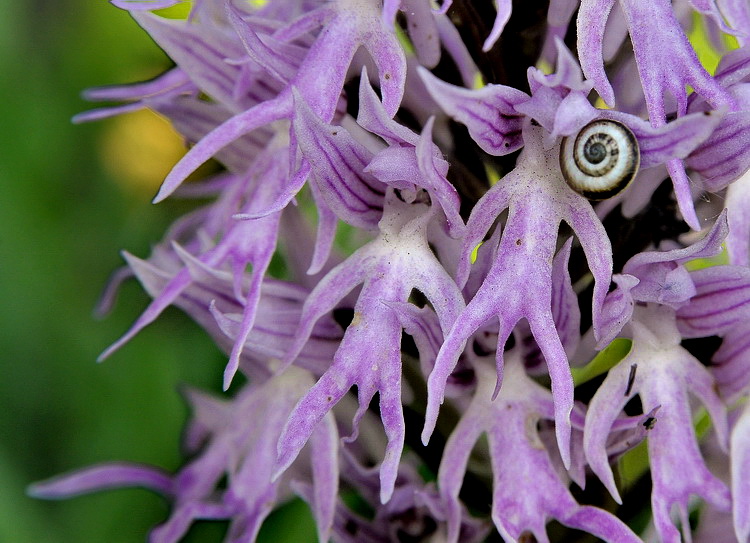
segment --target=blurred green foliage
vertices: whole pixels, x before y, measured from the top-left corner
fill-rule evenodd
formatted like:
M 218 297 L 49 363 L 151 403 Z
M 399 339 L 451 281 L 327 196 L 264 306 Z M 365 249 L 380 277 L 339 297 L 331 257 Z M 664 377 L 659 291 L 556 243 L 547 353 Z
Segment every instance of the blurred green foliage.
M 153 207 L 149 202 L 154 192 L 132 190 L 104 166 L 102 143 L 117 120 L 74 126 L 69 118 L 91 107 L 79 97 L 81 90 L 91 86 L 137 81 L 155 76 L 169 66 L 169 61 L 128 15 L 104 1 L 66 0 L 37 2 L 3 2 L 0 11 L 0 71 L 3 83 L 0 117 L 0 349 L 3 371 L 0 383 L 0 541 L 11 543 L 110 543 L 144 541 L 149 527 L 165 518 L 169 506 L 162 498 L 140 489 L 110 491 L 59 502 L 35 501 L 24 494 L 28 483 L 97 462 L 119 460 L 151 463 L 172 470 L 180 465 L 179 439 L 188 411 L 177 389 L 181 383 L 219 392 L 225 358 L 199 328 L 177 310 L 169 310 L 127 346 L 100 365 L 94 361 L 99 353 L 125 331 L 149 301 L 135 281 L 126 282 L 112 316 L 97 321 L 91 313 L 110 273 L 123 263 L 118 251 L 123 248 L 143 258 L 186 204 L 178 202 Z M 280 541 L 282 532 L 292 532 L 289 541 L 309 541 L 308 526 L 289 522 L 287 510 L 285 522 L 270 521 L 268 540 Z M 219 541 L 223 525 L 200 525 L 187 540 Z M 298 502 L 290 507 L 296 518 L 306 515 L 305 506 Z

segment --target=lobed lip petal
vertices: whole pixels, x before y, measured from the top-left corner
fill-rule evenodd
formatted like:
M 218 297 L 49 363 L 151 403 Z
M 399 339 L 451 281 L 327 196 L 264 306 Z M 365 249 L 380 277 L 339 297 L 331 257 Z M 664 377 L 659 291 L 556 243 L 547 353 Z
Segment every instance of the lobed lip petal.
M 611 251 L 606 233 L 588 202 L 568 188 L 558 173 L 547 168 L 554 159 L 555 150 L 545 151 L 541 141 L 541 129 L 528 128 L 525 132 L 526 147 L 515 170 L 485 195 L 485 202 L 480 201 L 469 219 L 462 261 L 459 265 L 458 277 L 461 285 L 468 275 L 468 254 L 503 209 L 494 205 L 509 205 L 509 214 L 491 266 L 483 283 L 447 335 L 428 380 L 428 402 L 422 438 L 425 443 L 434 429 L 439 407 L 445 396 L 445 384 L 470 336 L 490 318 L 498 319 L 497 381 L 495 395 L 502 389 L 503 349 L 506 340 L 520 319 L 526 319 L 545 359 L 552 382 L 558 443 L 564 463 L 569 465 L 570 415 L 573 405 L 573 388 L 568 361 L 552 316 L 552 262 L 555 250 L 554 243 L 560 220 L 568 222 L 580 238 L 596 280 L 594 299 L 594 323 L 598 322 L 612 270 Z M 496 292 L 504 292 L 506 296 L 498 297 Z
M 396 198 L 391 188 L 386 198 L 386 210 L 380 224 L 381 235 L 359 250 L 320 281 L 305 303 L 297 335 L 285 358 L 287 366 L 294 360 L 307 340 L 316 321 L 357 285 L 363 284 L 354 308 L 354 317 L 347 329 L 330 367 L 296 406 L 286 423 L 279 442 L 276 478 L 293 462 L 319 422 L 353 385 L 357 386 L 359 407 L 354 417 L 354 434 L 350 439 L 355 440 L 359 422 L 376 392 L 380 395 L 381 418 L 387 439 L 386 451 L 380 469 L 380 497 L 384 504 L 393 494 L 404 441 L 404 421 L 401 403 L 401 364 L 400 343 L 402 325 L 392 304 L 405 303 L 414 287 L 423 293 L 432 304 L 441 325 L 447 328 L 456 318 L 464 303 L 458 288 L 439 263 L 427 245 L 426 226 L 435 217 L 430 207 L 420 204 L 409 204 Z
M 383 97 L 383 107 L 390 116 L 394 116 L 403 96 L 406 74 L 406 62 L 404 54 L 393 32 L 384 28 L 373 2 L 363 2 L 364 10 L 347 10 L 343 4 L 322 8 L 316 13 L 274 35 L 274 39 L 290 39 L 296 32 L 310 30 L 317 25 L 323 25 L 328 30 L 320 33 L 297 70 L 296 75 L 273 98 L 249 104 L 249 109 L 237 108 L 237 114 L 210 132 L 193 147 L 168 175 L 154 201 L 159 202 L 168 196 L 199 166 L 233 141 L 273 122 L 293 117 L 292 88 L 296 87 L 314 112 L 326 123 L 333 118 L 350 63 L 357 49 L 362 46 L 370 53 L 378 69 Z M 228 84 L 239 78 L 234 72 L 239 67 L 224 61 L 231 48 L 223 49 L 201 40 L 195 35 L 200 31 L 188 21 L 166 22 L 153 14 L 136 14 L 138 21 L 163 38 L 166 45 L 174 49 L 174 57 L 189 73 L 195 64 L 190 47 L 203 47 L 208 56 L 219 50 L 225 54 L 220 58 L 209 57 L 216 79 L 227 83 L 201 82 L 201 88 L 223 102 L 232 103 L 235 89 Z M 207 71 L 199 64 L 195 69 L 196 77 L 205 77 Z M 240 58 L 248 52 L 243 47 L 229 57 Z M 277 63 L 271 69 L 280 74 L 289 71 Z M 250 36 L 235 16 L 235 22 L 239 24 L 248 45 Z M 232 41 L 232 47 L 236 49 L 238 45 Z
M 681 116 L 685 113 L 687 97 L 684 86 L 688 84 L 716 108 L 734 105 L 733 99 L 702 67 L 677 20 L 670 2 L 661 0 L 645 3 L 628 0 L 619 0 L 627 22 L 651 120 L 655 127 L 664 123 L 666 112 L 664 97 L 667 92 L 672 93 L 678 103 L 678 111 Z M 578 48 L 584 74 L 594 82 L 595 87 L 607 104 L 614 106 L 614 94 L 603 69 L 602 46 L 605 23 L 615 0 L 583 0 L 579 12 L 577 28 L 579 29 Z M 673 62 L 660 62 L 665 55 L 671 58 Z
M 669 94 L 677 101 L 677 117 L 684 116 L 688 108 L 688 99 L 685 89 L 686 85 L 691 85 L 700 96 L 718 110 L 737 110 L 739 106 L 737 101 L 718 80 L 710 76 L 702 66 L 679 24 L 668 0 L 657 0 L 646 3 L 629 0 L 619 0 L 629 30 L 651 124 L 655 127 L 664 126 L 668 112 L 664 97 Z M 593 82 L 597 91 L 610 106 L 614 105 L 614 92 L 604 72 L 603 61 L 601 53 L 605 24 L 615 0 L 583 0 L 578 18 L 578 47 L 583 71 Z M 689 180 L 680 161 L 672 158 L 667 164 L 683 218 L 692 229 L 699 230 L 700 226 L 694 207 Z M 715 6 L 702 2 L 695 7 L 714 16 L 719 16 Z M 661 62 L 665 55 L 670 58 L 671 62 Z
M 204 445 L 189 463 L 172 476 L 157 468 L 132 464 L 117 463 L 95 466 L 67 476 L 32 486 L 29 491 L 37 497 L 58 498 L 109 488 L 128 486 L 143 486 L 170 497 L 175 504 L 167 521 L 153 529 L 150 535 L 150 541 L 176 542 L 183 536 L 196 519 L 232 519 L 229 533 L 244 540 L 254 540 L 261 525 L 281 493 L 289 493 L 290 481 L 271 481 L 271 469 L 275 460 L 276 443 L 282 424 L 295 402 L 311 383 L 310 375 L 303 370 L 295 368 L 286 373 L 260 384 L 247 385 L 232 402 L 220 401 L 202 393 L 189 392 L 196 418 L 189 436 L 200 439 Z M 312 454 L 309 459 L 312 470 L 313 497 L 310 504 L 317 522 L 321 540 L 327 540 L 333 524 L 334 504 L 338 489 L 338 432 L 331 416 L 327 416 L 311 440 Z M 224 473 L 228 479 L 228 487 L 224 489 L 216 487 Z
M 652 500 L 656 529 L 662 539 L 668 542 L 680 537 L 669 516 L 674 507 L 685 514 L 691 494 L 698 494 L 721 510 L 729 509 L 730 501 L 728 489 L 707 468 L 699 450 L 693 426 L 688 391 L 696 395 L 706 406 L 716 426 L 720 441 L 726 442 L 727 431 L 726 408 L 716 393 L 713 378 L 705 367 L 680 346 L 674 311 L 666 306 L 651 305 L 638 307 L 631 325 L 633 329 L 633 347 L 629 354 L 610 371 L 589 405 L 584 434 L 584 446 L 589 464 L 618 502 L 619 498 L 604 447 L 613 421 L 628 400 L 638 393 L 645 411 L 660 405 L 655 421 L 648 433 L 648 445 L 653 485 Z M 635 364 L 637 368 L 636 376 L 631 376 L 631 369 Z
M 197 256 L 207 266 L 215 268 L 228 265 L 234 270 L 235 296 L 245 303 L 242 327 L 231 354 L 224 382 L 227 387 L 239 364 L 242 349 L 254 323 L 261 284 L 276 247 L 280 215 L 276 213 L 255 221 L 233 221 L 225 231 L 219 243 Z M 106 358 L 159 316 L 164 309 L 174 302 L 192 282 L 188 267 L 182 267 L 154 298 L 151 304 L 122 338 L 102 353 L 100 360 Z M 279 153 L 271 144 L 264 152 L 266 157 L 261 156 L 256 163 L 259 171 L 266 175 L 267 179 L 276 179 L 278 183 L 268 183 L 254 188 L 255 199 L 248 204 L 247 211 L 252 211 L 255 206 L 263 207 L 275 199 L 281 180 L 286 178 L 288 161 L 285 153 Z M 247 264 L 254 264 L 251 278 L 244 293 L 241 285 L 242 275 Z M 237 185 L 244 188 L 244 179 L 234 178 Z
M 547 390 L 534 383 L 525 373 L 517 352 L 511 352 L 508 358 L 505 385 L 493 402 L 491 395 L 493 368 L 484 360 L 475 363 L 479 386 L 472 401 L 447 442 L 438 474 L 439 491 L 447 509 L 448 542 L 456 542 L 459 536 L 460 504 L 458 498 L 471 451 L 480 434 L 487 433 L 493 476 L 492 519 L 503 538 L 508 541 L 517 541 L 523 532 L 531 532 L 538 541 L 547 541 L 545 526 L 548 518 L 553 518 L 566 525 L 587 531 L 606 541 L 636 542 L 640 541 L 635 534 L 613 515 L 602 510 L 578 505 L 567 488 L 568 481 L 561 480 L 545 448 L 541 443 L 536 424 L 552 401 Z M 527 484 L 532 473 L 536 484 Z

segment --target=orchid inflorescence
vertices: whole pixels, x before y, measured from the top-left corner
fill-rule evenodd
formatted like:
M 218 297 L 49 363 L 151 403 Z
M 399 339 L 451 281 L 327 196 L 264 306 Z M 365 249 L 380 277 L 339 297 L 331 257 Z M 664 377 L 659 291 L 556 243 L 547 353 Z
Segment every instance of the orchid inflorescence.
M 608 542 L 750 541 L 750 280 L 750 42 L 750 2 L 737 0 L 558 0 L 528 2 L 449 0 L 192 0 L 186 17 L 174 16 L 179 0 L 115 0 L 173 60 L 176 66 L 149 82 L 88 90 L 88 99 L 120 103 L 83 113 L 78 120 L 95 120 L 147 107 L 168 119 L 192 146 L 166 177 L 155 199 L 198 196 L 207 202 L 176 223 L 146 261 L 126 253 L 129 270 L 154 299 L 130 330 L 101 356 L 105 358 L 173 305 L 190 314 L 229 356 L 222 384 L 229 389 L 238 370 L 248 379 L 223 398 L 190 389 L 186 396 L 193 411 L 183 443 L 190 459 L 173 475 L 157 467 L 123 463 L 100 464 L 31 486 L 32 495 L 54 499 L 111 487 L 143 486 L 163 495 L 173 504 L 168 518 L 150 532 L 150 542 L 178 542 L 197 520 L 228 520 L 226 542 L 254 542 L 265 517 L 296 494 L 311 507 L 320 541 L 588 541 L 591 535 Z M 687 35 L 702 27 L 721 60 L 712 74 L 702 65 Z M 210 158 L 218 164 L 206 178 L 185 180 Z M 643 468 L 629 479 L 616 467 L 640 459 Z M 286 274 L 270 275 L 271 258 L 283 258 Z M 335 235 L 343 229 L 355 234 L 344 244 Z

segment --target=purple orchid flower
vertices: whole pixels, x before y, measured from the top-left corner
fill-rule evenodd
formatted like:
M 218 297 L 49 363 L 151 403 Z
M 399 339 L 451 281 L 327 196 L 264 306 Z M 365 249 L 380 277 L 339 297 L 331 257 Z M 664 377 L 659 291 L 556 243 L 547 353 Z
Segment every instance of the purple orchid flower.
M 722 216 L 708 235 L 690 247 L 664 252 L 649 252 L 636 255 L 623 267 L 627 274 L 620 280 L 618 289 L 610 294 L 606 304 L 630 314 L 625 318 L 621 315 L 612 322 L 627 322 L 633 337 L 631 352 L 611 370 L 590 403 L 584 436 L 584 446 L 589 464 L 616 500 L 620 500 L 604 446 L 611 423 L 629 400 L 638 394 L 645 412 L 658 407 L 658 413 L 648 435 L 649 455 L 653 485 L 651 498 L 655 525 L 662 541 L 679 542 L 681 537 L 669 518 L 673 508 L 677 510 L 683 530 L 686 534 L 688 500 L 693 493 L 701 496 L 719 510 L 727 510 L 730 505 L 729 491 L 724 484 L 709 472 L 698 450 L 687 393 L 691 392 L 703 403 L 711 416 L 721 447 L 727 448 L 726 408 L 716 391 L 716 383 L 711 373 L 680 345 L 677 314 L 686 311 L 679 321 L 683 329 L 703 311 L 709 319 L 713 311 L 702 305 L 697 288 L 700 272 L 696 281 L 682 265 L 688 260 L 717 254 L 727 231 L 726 219 Z
M 525 373 L 520 357 L 517 353 L 509 356 L 506 364 L 505 381 L 497 397 L 492 400 L 492 368 L 484 361 L 478 361 L 474 366 L 479 384 L 475 396 L 446 445 L 438 477 L 441 494 L 448 504 L 449 541 L 458 541 L 458 524 L 461 518 L 458 495 L 471 451 L 480 433 L 487 432 L 493 473 L 493 495 L 492 518 L 500 534 L 506 541 L 517 542 L 525 531 L 532 534 L 538 542 L 548 542 L 545 525 L 549 516 L 565 525 L 588 532 L 608 542 L 638 542 L 637 536 L 615 517 L 604 511 L 577 504 L 569 491 L 567 481 L 560 480 L 547 451 L 536 432 L 536 420 L 554 418 L 556 409 L 553 399 L 548 390 L 533 382 Z M 527 484 L 530 478 L 536 482 L 532 487 Z
M 318 423 L 353 385 L 357 384 L 359 407 L 354 418 L 354 433 L 349 439 L 356 439 L 358 423 L 376 392 L 380 394 L 381 416 L 389 443 L 381 469 L 381 500 L 386 503 L 392 494 L 404 440 L 404 425 L 401 402 L 401 358 L 399 349 L 402 326 L 396 313 L 387 303 L 407 302 L 412 289 L 417 289 L 425 295 L 435 310 L 443 330 L 448 330 L 465 304 L 458 288 L 430 251 L 426 237 L 427 224 L 434 218 L 434 211 L 423 204 L 402 202 L 391 189 L 388 196 L 378 238 L 355 253 L 321 280 L 305 303 L 296 340 L 291 346 L 285 360 L 289 363 L 296 359 L 319 318 L 329 312 L 345 295 L 359 284 L 364 284 L 354 307 L 354 315 L 329 369 L 295 408 L 286 424 L 279 443 L 279 473 L 283 472 L 296 457 Z
M 620 501 L 604 446 L 612 421 L 628 401 L 638 393 L 645 412 L 659 406 L 655 421 L 647 436 L 653 486 L 651 501 L 656 528 L 662 541 L 678 543 L 682 538 L 669 517 L 674 507 L 684 531 L 688 531 L 687 514 L 688 501 L 691 495 L 701 496 L 718 509 L 727 510 L 731 503 L 729 492 L 725 485 L 709 472 L 700 454 L 693 429 L 691 412 L 687 392 L 694 394 L 708 409 L 721 442 L 726 446 L 727 434 L 726 409 L 714 389 L 713 377 L 699 362 L 680 346 L 674 311 L 667 306 L 652 305 L 638 308 L 630 324 L 633 330 L 633 347 L 628 356 L 612 369 L 592 400 L 587 415 L 583 441 L 588 463 L 616 500 Z

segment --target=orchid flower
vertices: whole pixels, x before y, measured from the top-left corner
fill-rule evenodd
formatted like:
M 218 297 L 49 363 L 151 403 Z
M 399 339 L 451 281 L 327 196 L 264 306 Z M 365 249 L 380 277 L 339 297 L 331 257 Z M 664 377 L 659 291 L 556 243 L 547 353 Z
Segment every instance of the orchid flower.
M 310 505 L 320 542 L 450 541 L 575 542 L 592 536 L 612 543 L 714 541 L 717 534 L 750 542 L 750 218 L 750 7 L 741 0 L 554 0 L 550 2 L 385 0 L 191 0 L 186 18 L 173 16 L 180 0 L 115 0 L 176 64 L 152 81 L 89 90 L 85 97 L 105 105 L 75 117 L 81 123 L 148 108 L 167 118 L 189 146 L 153 199 L 182 198 L 196 201 L 195 208 L 175 223 L 144 259 L 124 252 L 127 267 L 115 273 L 100 306 L 109 311 L 121 282 L 135 276 L 153 300 L 123 337 L 102 353 L 103 360 L 173 305 L 190 315 L 228 356 L 221 398 L 190 389 L 184 464 L 175 470 L 117 462 L 104 463 L 30 486 L 32 496 L 54 499 L 123 486 L 144 486 L 168 498 L 171 512 L 148 536 L 155 542 L 179 542 L 198 520 L 226 521 L 226 542 L 255 542 L 265 517 L 295 495 Z M 721 59 L 712 74 L 691 45 L 690 20 L 706 27 Z M 652 484 L 621 485 L 615 468 L 647 448 L 640 476 Z M 199 166 L 212 158 L 216 166 L 201 180 Z M 740 45 L 729 51 L 724 36 Z

